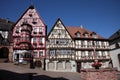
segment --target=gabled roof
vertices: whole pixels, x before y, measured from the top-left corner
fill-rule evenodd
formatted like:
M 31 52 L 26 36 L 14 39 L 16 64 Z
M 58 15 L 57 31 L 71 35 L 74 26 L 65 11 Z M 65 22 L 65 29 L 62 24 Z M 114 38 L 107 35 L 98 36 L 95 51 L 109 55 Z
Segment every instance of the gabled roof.
M 33 5 L 29 6 L 28 8 L 21 16 L 14 25 L 13 27 L 13 29 L 15 25 L 19 22 L 29 9 L 35 9 L 39 17 L 45 26 L 46 26 L 42 19 Z
M 109 40 L 114 40 L 120 38 L 120 28 L 119 30 L 114 33 L 114 34 L 109 37 Z
M 48 34 L 47 38 L 53 30 L 58 21 L 62 22 L 61 23 L 64 27 L 70 36 L 71 37 L 72 37 L 68 31 L 67 30 L 65 26 L 60 18 L 57 19 L 57 20 Z
M 83 27 L 67 26 L 66 27 L 60 19 L 59 17 L 58 20 L 57 20 L 52 28 L 49 33 L 47 37 L 49 37 L 50 34 L 54 28 L 58 21 L 60 21 L 65 28 L 68 33 L 72 39 L 77 38 L 85 38 L 94 39 L 92 38 L 97 39 L 102 39 L 106 40 L 104 39 L 109 40 L 99 35 L 92 31 L 88 30 Z M 78 33 L 80 33 L 80 37 L 77 37 L 76 33 L 80 32 Z M 85 34 L 88 34 L 88 37 L 85 37 Z M 96 36 L 93 36 L 94 35 Z
M 94 34 L 95 32 L 90 31 L 82 27 L 78 27 L 68 26 L 66 27 L 68 31 L 72 37 L 73 38 L 78 38 L 76 35 L 77 31 L 78 32 L 81 34 L 80 38 L 86 38 L 84 35 L 86 32 L 88 35 L 87 39 L 88 38 L 94 38 L 92 36 L 93 32 Z M 97 39 L 105 39 L 105 38 L 97 34 L 96 35 Z

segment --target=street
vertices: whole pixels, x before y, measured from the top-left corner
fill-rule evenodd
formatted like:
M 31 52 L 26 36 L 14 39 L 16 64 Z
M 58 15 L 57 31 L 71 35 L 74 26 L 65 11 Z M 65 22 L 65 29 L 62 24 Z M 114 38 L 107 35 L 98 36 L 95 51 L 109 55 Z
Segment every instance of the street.
M 45 71 L 40 68 L 31 69 L 30 70 L 29 65 L 15 65 L 12 63 L 0 63 L 0 80 L 83 80 L 80 78 L 80 74 L 75 72 L 76 73 L 72 72 L 57 72 Z

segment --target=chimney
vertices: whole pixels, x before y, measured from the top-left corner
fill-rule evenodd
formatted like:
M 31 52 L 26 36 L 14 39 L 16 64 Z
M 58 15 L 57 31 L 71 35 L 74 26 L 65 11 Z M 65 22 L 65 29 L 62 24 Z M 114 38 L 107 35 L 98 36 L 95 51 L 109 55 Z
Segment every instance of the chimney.
M 83 25 L 80 25 L 80 28 L 83 28 Z

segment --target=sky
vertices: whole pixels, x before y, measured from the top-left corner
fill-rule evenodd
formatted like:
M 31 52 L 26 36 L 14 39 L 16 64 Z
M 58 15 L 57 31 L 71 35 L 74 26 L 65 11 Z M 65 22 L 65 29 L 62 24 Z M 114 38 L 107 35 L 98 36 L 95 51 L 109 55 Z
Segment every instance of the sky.
M 39 14 L 42 18 L 42 19 L 47 26 L 48 27 L 47 31 L 49 34 L 49 32 L 55 23 L 58 18 L 60 18 L 65 26 L 75 26 L 80 27 L 81 25 L 85 28 L 91 31 L 93 31 L 102 36 L 106 38 L 108 38 L 114 33 L 120 29 L 120 0 L 1 0 L 0 3 L 0 18 L 8 19 L 11 21 L 16 22 L 25 11 L 31 4 L 34 5 Z

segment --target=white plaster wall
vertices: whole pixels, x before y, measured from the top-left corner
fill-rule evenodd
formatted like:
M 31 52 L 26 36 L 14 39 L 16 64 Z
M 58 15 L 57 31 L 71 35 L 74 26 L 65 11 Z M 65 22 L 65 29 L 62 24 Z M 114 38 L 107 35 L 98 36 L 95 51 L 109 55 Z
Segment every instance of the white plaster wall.
M 118 49 L 110 51 L 110 55 L 113 63 L 113 67 L 117 68 L 120 72 L 120 67 L 118 58 L 118 54 L 120 54 L 120 49 Z

